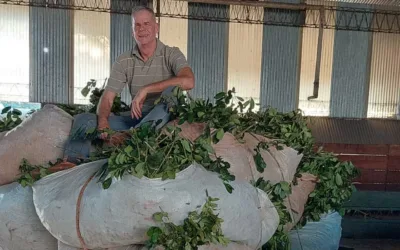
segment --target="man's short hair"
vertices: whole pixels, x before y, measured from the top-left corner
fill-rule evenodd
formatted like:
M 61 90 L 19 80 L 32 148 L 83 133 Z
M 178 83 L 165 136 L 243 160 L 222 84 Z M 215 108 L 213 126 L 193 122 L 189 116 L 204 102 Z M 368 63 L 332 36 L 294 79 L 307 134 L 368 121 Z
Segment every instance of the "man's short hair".
M 144 6 L 140 5 L 142 6 L 137 6 L 132 9 L 131 17 L 133 18 L 135 16 L 133 15 L 140 11 L 144 10 L 150 13 L 154 18 L 155 20 L 156 16 L 155 18 L 155 12 L 153 11 L 154 10 L 146 6 Z

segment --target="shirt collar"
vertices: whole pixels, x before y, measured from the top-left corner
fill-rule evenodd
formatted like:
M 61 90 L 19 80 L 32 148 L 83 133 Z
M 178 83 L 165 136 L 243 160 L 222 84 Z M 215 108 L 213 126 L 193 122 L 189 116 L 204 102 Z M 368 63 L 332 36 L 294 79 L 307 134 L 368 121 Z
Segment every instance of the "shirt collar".
M 156 39 L 157 43 L 156 48 L 154 55 L 157 55 L 158 56 L 162 54 L 162 51 L 165 46 L 157 37 Z M 141 57 L 137 44 L 135 44 L 134 48 L 132 50 L 132 55 L 134 55 L 140 58 L 141 58 Z

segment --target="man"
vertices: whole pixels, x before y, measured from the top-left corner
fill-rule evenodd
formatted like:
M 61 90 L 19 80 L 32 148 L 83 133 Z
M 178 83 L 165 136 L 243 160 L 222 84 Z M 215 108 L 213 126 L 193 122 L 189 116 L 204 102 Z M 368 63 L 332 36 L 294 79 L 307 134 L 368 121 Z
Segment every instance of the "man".
M 194 75 L 185 57 L 178 48 L 164 45 L 161 41 L 156 38 L 159 28 L 153 10 L 146 7 L 138 7 L 132 11 L 132 30 L 136 45 L 132 50 L 124 53 L 118 57 L 113 65 L 109 80 L 98 106 L 97 115 L 91 114 L 81 114 L 75 117 L 72 132 L 76 131 L 83 127 L 83 133 L 94 127 L 101 131 L 105 129 L 111 129 L 116 131 L 127 130 L 133 127 L 137 127 L 146 122 L 162 120 L 158 127 L 165 125 L 169 119 L 167 107 L 163 104 L 154 105 L 154 101 L 162 95 L 171 95 L 174 86 L 178 86 L 185 90 L 191 90 L 194 86 Z M 71 139 L 67 146 L 64 157 L 70 162 L 77 163 L 80 158 L 85 158 L 89 156 L 91 143 L 90 140 L 80 139 Z M 127 83 L 133 98 L 131 108 L 130 116 L 110 116 L 112 104 L 116 95 L 121 93 Z M 100 138 L 106 140 L 108 136 L 106 133 L 102 133 Z

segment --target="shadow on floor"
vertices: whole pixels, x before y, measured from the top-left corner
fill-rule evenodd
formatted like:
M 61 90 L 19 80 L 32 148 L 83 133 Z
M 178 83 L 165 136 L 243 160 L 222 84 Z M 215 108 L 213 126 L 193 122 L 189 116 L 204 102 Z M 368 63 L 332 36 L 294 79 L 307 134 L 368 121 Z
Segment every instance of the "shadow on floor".
M 384 239 L 343 239 L 342 237 L 340 244 L 341 248 L 338 250 L 399 250 L 400 248 L 400 240 Z

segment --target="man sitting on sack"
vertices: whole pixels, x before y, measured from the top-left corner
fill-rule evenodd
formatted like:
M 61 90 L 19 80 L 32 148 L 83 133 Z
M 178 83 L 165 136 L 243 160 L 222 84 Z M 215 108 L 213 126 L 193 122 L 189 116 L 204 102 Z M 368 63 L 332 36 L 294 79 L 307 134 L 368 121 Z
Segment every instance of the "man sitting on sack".
M 84 133 L 90 129 L 96 128 L 101 131 L 108 128 L 117 131 L 128 130 L 132 127 L 137 127 L 146 122 L 153 122 L 162 121 L 157 127 L 161 127 L 169 121 L 169 115 L 167 105 L 162 103 L 154 105 L 154 101 L 162 95 L 172 95 L 172 91 L 173 87 L 178 86 L 185 90 L 191 90 L 194 86 L 194 75 L 183 53 L 176 47 L 169 47 L 156 38 L 159 28 L 153 10 L 147 7 L 140 6 L 132 11 L 132 26 L 133 36 L 136 42 L 135 47 L 130 51 L 124 53 L 118 57 L 112 67 L 112 70 L 107 85 L 98 105 L 97 115 L 88 113 L 77 115 L 74 120 L 72 132 L 82 128 Z M 64 157 L 67 161 L 75 164 L 89 156 L 91 144 L 91 140 L 87 139 L 71 139 L 67 143 Z M 131 116 L 110 116 L 112 106 L 115 96 L 121 92 L 127 83 L 132 97 L 131 112 Z M 108 141 L 106 133 L 101 133 L 100 138 Z

